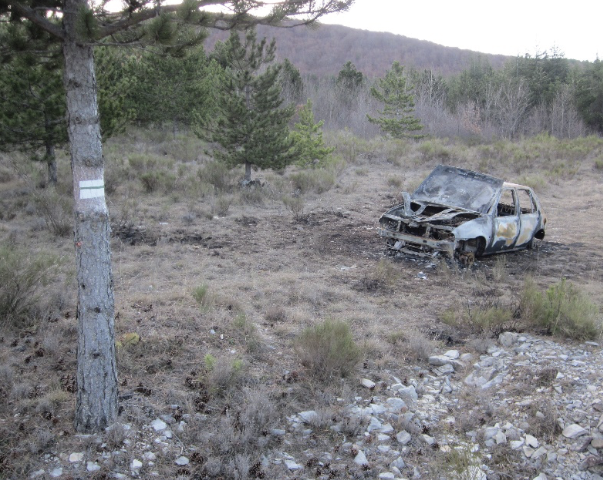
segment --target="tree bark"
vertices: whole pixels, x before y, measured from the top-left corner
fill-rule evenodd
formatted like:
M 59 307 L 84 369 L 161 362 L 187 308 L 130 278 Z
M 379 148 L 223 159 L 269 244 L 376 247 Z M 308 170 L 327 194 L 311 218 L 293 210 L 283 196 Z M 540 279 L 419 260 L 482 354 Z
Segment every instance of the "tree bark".
M 65 64 L 64 82 L 67 100 L 68 122 L 74 190 L 74 198 L 76 269 L 78 288 L 78 305 L 77 398 L 74 425 L 77 432 L 99 432 L 116 421 L 118 392 L 114 332 L 114 303 L 111 264 L 109 215 L 104 196 L 104 167 L 97 99 L 97 91 L 92 48 L 77 41 L 76 22 L 78 12 L 87 5 L 85 0 L 67 0 L 64 19 L 65 39 L 63 46 Z

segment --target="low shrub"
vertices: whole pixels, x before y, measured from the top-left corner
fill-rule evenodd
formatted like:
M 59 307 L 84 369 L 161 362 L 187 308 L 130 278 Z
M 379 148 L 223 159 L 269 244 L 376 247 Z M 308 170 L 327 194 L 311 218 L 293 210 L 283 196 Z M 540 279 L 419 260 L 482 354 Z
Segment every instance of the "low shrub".
M 254 323 L 248 319 L 244 313 L 241 312 L 237 314 L 232 323 L 234 328 L 231 334 L 241 342 L 245 346 L 247 353 L 257 353 L 261 351 L 261 342 L 257 332 L 257 329 Z
M 231 172 L 223 162 L 214 161 L 206 164 L 200 169 L 198 170 L 197 174 L 200 180 L 213 186 L 216 191 L 220 192 L 229 190 L 232 185 L 232 181 Z
M 598 306 L 593 303 L 576 285 L 563 279 L 558 283 L 551 286 L 544 292 L 539 289 L 533 279 L 527 278 L 524 284 L 520 304 L 522 318 L 533 325 L 545 328 L 548 333 L 554 335 L 558 334 L 578 340 L 594 340 L 601 335 L 603 324 Z
M 390 289 L 394 288 L 400 277 L 398 268 L 392 262 L 382 258 L 360 281 L 362 290 L 373 291 L 384 289 Z
M 497 335 L 503 331 L 513 327 L 515 309 L 514 307 L 498 303 L 498 301 L 489 298 L 481 302 L 473 305 L 467 304 L 467 308 L 463 309 L 458 305 L 449 308 L 442 312 L 439 317 L 442 322 L 450 326 L 467 328 L 473 332 L 479 334 L 490 334 Z
M 204 371 L 201 380 L 210 393 L 220 396 L 224 396 L 232 389 L 237 387 L 242 382 L 244 365 L 241 359 L 230 360 L 222 357 L 217 358 L 210 354 L 206 354 L 204 358 Z
M 140 175 L 140 178 L 143 188 L 146 193 L 152 193 L 158 191 L 162 191 L 169 194 L 174 188 L 176 178 L 174 174 L 166 171 L 150 171 Z
M 282 200 L 285 207 L 293 216 L 296 220 L 300 219 L 303 215 L 304 205 L 304 200 L 301 195 L 295 196 L 289 196 L 287 195 L 282 197 Z
M 208 310 L 213 306 L 214 302 L 214 297 L 209 293 L 209 288 L 206 284 L 202 284 L 193 290 L 192 295 L 203 311 Z
M 54 188 L 49 188 L 36 192 L 33 196 L 33 202 L 37 213 L 43 218 L 47 228 L 53 234 L 59 237 L 66 237 L 73 232 L 73 202 L 70 196 L 63 195 Z
M 337 376 L 345 377 L 351 374 L 362 356 L 362 350 L 354 341 L 348 324 L 342 321 L 327 320 L 313 327 L 305 329 L 295 343 L 295 349 L 302 363 L 315 378 L 322 381 L 326 381 Z
M 425 160 L 430 160 L 447 161 L 452 157 L 452 153 L 448 147 L 442 144 L 441 139 L 426 139 L 418 146 L 418 150 L 422 155 Z
M 336 175 L 334 171 L 323 169 L 316 169 L 312 170 L 304 171 L 293 173 L 289 177 L 293 190 L 302 194 L 307 193 L 312 191 L 318 194 L 324 193 L 332 188 L 335 183 Z
M 213 199 L 211 203 L 212 209 L 212 214 L 219 216 L 226 216 L 233 202 L 233 198 L 232 195 L 219 195 Z
M 33 255 L 10 244 L 0 246 L 0 317 L 1 321 L 18 325 L 24 323 L 34 310 L 40 299 L 39 295 L 40 289 L 50 281 L 52 268 L 57 266 L 59 260 L 55 256 L 45 253 Z

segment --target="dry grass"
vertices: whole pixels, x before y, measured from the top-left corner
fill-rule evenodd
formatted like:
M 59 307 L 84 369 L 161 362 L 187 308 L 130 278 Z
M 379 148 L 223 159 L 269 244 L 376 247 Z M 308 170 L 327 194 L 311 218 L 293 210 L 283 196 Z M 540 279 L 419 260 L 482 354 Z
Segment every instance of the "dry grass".
M 412 190 L 441 159 L 460 158 L 458 166 L 476 167 L 482 156 L 479 149 L 441 141 L 410 143 L 359 140 L 344 133 L 332 137 L 340 160 L 320 171 L 254 172 L 263 187 L 240 190 L 237 182 L 243 171 L 227 171 L 203 157 L 202 148 L 193 140 L 137 131 L 108 144 L 107 198 L 114 225 L 112 245 L 117 337 L 136 332 L 141 341 L 118 350 L 120 390 L 127 396 L 120 421 L 140 428 L 175 405 L 192 419 L 180 441 L 197 452 L 188 474 L 203 477 L 243 478 L 256 470 L 262 455 L 274 448 L 305 451 L 307 444 L 279 445 L 279 439 L 265 431 L 282 426 L 284 416 L 311 408 L 323 413 L 318 444 L 327 451 L 329 416 L 339 417 L 336 398 L 354 399 L 360 375 L 391 382 L 392 374 L 402 379 L 449 339 L 466 341 L 464 349 L 471 349 L 470 336 L 479 334 L 479 349 L 496 330 L 487 318 L 473 333 L 461 322 L 442 323 L 441 311 L 465 312 L 470 299 L 474 318 L 478 307 L 516 306 L 526 272 L 534 274 L 542 290 L 569 275 L 590 298 L 603 298 L 597 227 L 591 212 L 603 199 L 596 186 L 601 177 L 590 156 L 576 174 L 558 171 L 556 179 L 571 177 L 567 182 L 539 193 L 552 226 L 545 248 L 481 260 L 466 270 L 442 263 L 433 269 L 427 263 L 388 257 L 375 229 L 379 215 L 397 200 L 391 190 Z M 39 315 L 30 315 L 20 329 L 1 327 L 0 342 L 0 464 L 11 478 L 26 478 L 42 464 L 42 451 L 74 451 L 83 447 L 72 433 L 76 331 L 71 238 L 50 235 L 22 179 L 7 162 L 0 164 L 0 245 L 16 240 L 31 252 L 52 250 L 56 256 L 68 259 L 36 304 Z M 521 166 L 521 175 L 537 176 L 547 159 L 521 153 L 531 146 L 520 144 L 512 166 L 502 162 L 511 151 L 508 145 L 488 145 L 494 173 L 516 182 L 515 167 Z M 344 319 L 349 327 L 340 351 L 349 355 L 332 354 L 313 330 L 330 319 Z M 478 400 L 457 423 L 463 431 L 489 421 L 486 397 Z M 169 458 L 157 458 L 157 469 L 163 478 L 176 478 L 176 470 Z M 103 438 L 115 448 L 123 448 L 128 435 L 118 427 Z M 166 174 L 150 192 L 139 176 L 154 169 Z M 282 200 L 303 192 L 303 208 L 298 216 Z M 344 435 L 361 432 L 362 423 L 350 417 L 344 424 Z M 283 472 L 274 465 L 260 468 L 266 478 L 283 478 Z M 115 468 L 127 471 L 127 460 L 115 459 Z M 60 171 L 68 175 L 68 160 L 61 155 Z M 70 190 L 64 175 L 57 191 Z M 312 367 L 314 357 L 329 360 Z M 337 378 L 326 386 L 321 378 Z M 216 359 L 209 369 L 206 358 Z M 110 467 L 98 472 L 110 475 Z

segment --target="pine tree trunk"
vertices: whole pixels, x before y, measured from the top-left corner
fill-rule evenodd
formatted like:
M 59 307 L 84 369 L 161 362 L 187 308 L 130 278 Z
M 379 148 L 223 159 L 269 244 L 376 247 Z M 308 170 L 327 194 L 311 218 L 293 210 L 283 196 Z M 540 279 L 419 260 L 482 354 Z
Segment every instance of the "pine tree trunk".
M 48 177 L 49 184 L 56 185 L 58 180 L 57 171 L 57 165 L 54 145 L 47 143 L 46 148 L 45 158 L 47 163 Z
M 78 287 L 78 305 L 77 398 L 74 424 L 77 432 L 97 432 L 114 423 L 117 417 L 117 377 L 114 334 L 114 303 L 111 264 L 109 215 L 104 196 L 104 170 L 92 47 L 76 43 L 76 22 L 77 12 L 86 5 L 85 0 L 66 0 L 64 26 L 67 37 L 63 47 L 65 63 L 64 83 L 67 97 L 68 129 L 70 142 L 75 204 L 74 208 L 75 224 L 76 271 Z
M 244 179 L 247 183 L 251 182 L 252 166 L 249 162 L 245 162 L 245 172 Z

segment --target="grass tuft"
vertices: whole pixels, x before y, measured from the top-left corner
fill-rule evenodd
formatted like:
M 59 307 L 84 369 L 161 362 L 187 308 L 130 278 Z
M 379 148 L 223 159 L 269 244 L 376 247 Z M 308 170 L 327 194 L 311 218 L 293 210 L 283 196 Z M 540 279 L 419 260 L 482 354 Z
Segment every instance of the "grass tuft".
M 549 334 L 559 335 L 578 340 L 594 340 L 601 336 L 603 324 L 600 317 L 599 308 L 574 284 L 563 279 L 558 283 L 549 287 L 544 293 L 539 289 L 533 279 L 527 278 L 524 284 L 520 305 L 522 317 L 530 323 L 545 328 Z
M 302 363 L 315 378 L 325 381 L 338 376 L 345 377 L 350 375 L 361 358 L 362 352 L 353 339 L 349 325 L 342 321 L 327 320 L 322 323 L 304 330 L 295 343 L 295 349 Z

